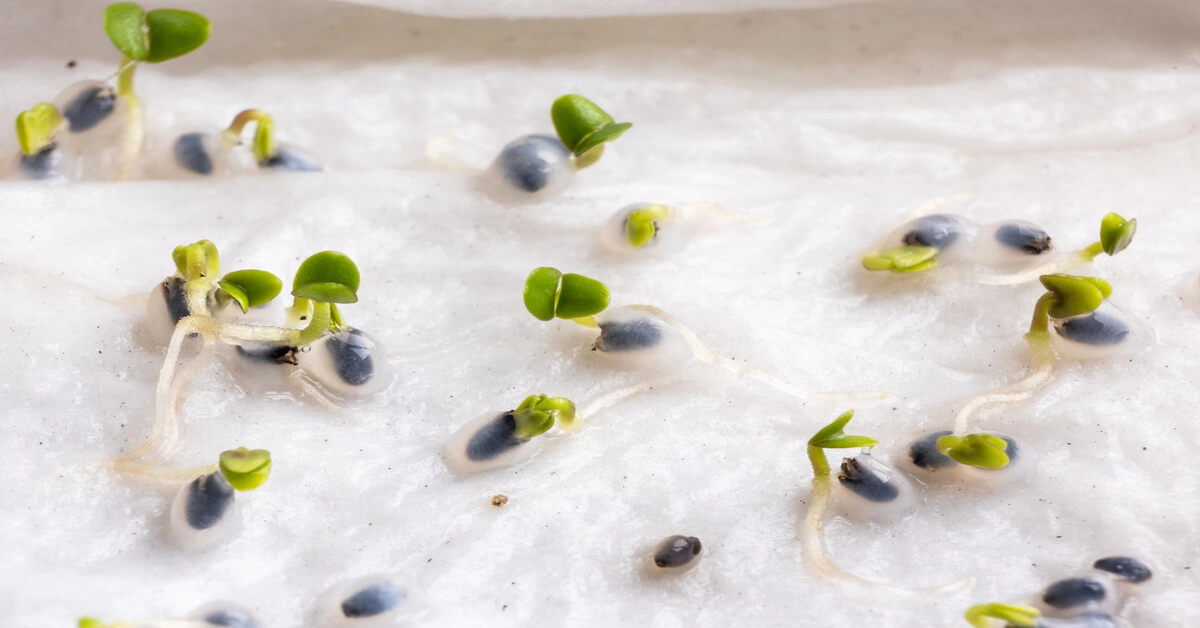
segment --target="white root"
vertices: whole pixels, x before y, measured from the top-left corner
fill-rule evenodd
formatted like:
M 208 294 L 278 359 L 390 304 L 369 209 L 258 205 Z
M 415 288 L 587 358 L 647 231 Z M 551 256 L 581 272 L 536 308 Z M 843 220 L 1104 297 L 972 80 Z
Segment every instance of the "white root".
M 213 464 L 197 467 L 189 467 L 185 468 L 160 466 L 158 465 L 119 460 L 109 462 L 107 466 L 124 475 L 138 477 L 143 479 L 173 484 L 178 484 L 188 482 L 197 478 L 217 471 L 219 465 Z
M 831 561 L 826 554 L 824 541 L 822 536 L 823 528 L 822 519 L 826 511 L 832 490 L 830 479 L 826 476 L 814 479 L 811 500 L 802 529 L 806 554 L 815 569 L 820 573 L 847 588 L 855 591 L 864 590 L 892 600 L 923 603 L 928 603 L 942 597 L 954 595 L 967 589 L 974 584 L 974 577 L 968 577 L 950 584 L 930 589 L 913 590 L 869 581 L 844 570 Z
M 437 135 L 426 143 L 426 156 L 433 164 L 450 171 L 476 175 L 483 173 L 485 169 L 471 165 L 472 157 L 477 156 L 483 152 L 480 148 L 466 143 L 456 138 L 446 135 Z
M 733 211 L 719 203 L 711 201 L 703 201 L 671 207 L 681 215 L 698 213 L 702 212 L 711 213 L 721 217 L 727 221 L 735 224 L 761 222 L 768 220 L 768 216 L 764 214 L 745 214 Z
M 679 320 L 657 307 L 648 305 L 631 305 L 630 308 L 646 311 L 661 319 L 679 334 L 696 358 L 710 365 L 729 371 L 737 377 L 757 380 L 769 385 L 786 394 L 805 401 L 822 401 L 844 405 L 859 405 L 875 403 L 891 398 L 891 394 L 884 392 L 852 393 L 831 393 L 810 391 L 793 385 L 761 369 L 727 358 L 706 347 L 696 334 Z
M 675 374 L 633 384 L 602 395 L 596 398 L 577 412 L 575 422 L 564 428 L 573 431 L 578 430 L 584 423 L 588 419 L 628 398 L 659 386 L 666 385 L 683 379 L 683 375 Z
M 1091 262 L 1093 258 L 1082 251 L 1077 251 L 1058 258 L 1017 272 L 1007 273 L 980 273 L 974 272 L 964 273 L 969 281 L 985 285 L 1018 285 L 1034 281 L 1043 275 L 1065 272 Z
M 1034 392 L 1053 380 L 1054 362 L 1053 356 L 1048 348 L 1034 348 L 1034 359 L 1035 363 L 1033 371 L 1019 381 L 998 390 L 976 396 L 964 405 L 956 415 L 954 425 L 954 434 L 961 437 L 969 432 L 971 418 L 983 408 L 990 406 L 1015 403 L 1030 398 Z

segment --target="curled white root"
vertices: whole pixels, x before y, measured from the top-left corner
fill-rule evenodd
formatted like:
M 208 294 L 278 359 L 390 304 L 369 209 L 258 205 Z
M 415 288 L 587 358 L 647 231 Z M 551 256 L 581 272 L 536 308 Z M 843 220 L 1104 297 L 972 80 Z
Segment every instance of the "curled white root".
M 793 385 L 759 368 L 735 361 L 707 348 L 696 334 L 679 320 L 659 308 L 648 305 L 631 305 L 630 308 L 646 311 L 661 319 L 680 336 L 696 358 L 710 365 L 729 371 L 737 377 L 757 380 L 771 386 L 784 393 L 804 401 L 823 401 L 845 405 L 861 405 L 875 403 L 893 397 L 889 393 L 883 392 L 851 393 L 831 393 L 810 391 Z
M 815 569 L 822 574 L 848 589 L 856 591 L 865 590 L 892 600 L 925 603 L 964 591 L 973 585 L 974 577 L 968 577 L 953 583 L 936 588 L 913 590 L 870 581 L 845 571 L 830 560 L 826 554 L 822 533 L 823 529 L 822 520 L 828 505 L 832 488 L 828 476 L 820 476 L 814 479 L 810 506 L 806 514 L 803 529 L 805 552 Z
M 1054 360 L 1051 351 L 1047 348 L 1035 348 L 1034 357 L 1034 369 L 1019 381 L 998 390 L 976 396 L 964 405 L 956 415 L 954 425 L 954 434 L 961 437 L 969 432 L 971 418 L 985 407 L 1015 403 L 1030 398 L 1034 392 L 1053 380 Z
M 604 410 L 628 398 L 654 388 L 684 379 L 682 375 L 676 374 L 632 384 L 605 394 L 593 400 L 577 412 L 575 421 L 565 428 L 571 431 L 577 431 L 587 419 L 593 417 Z
M 203 466 L 182 468 L 178 467 L 170 467 L 120 460 L 108 462 L 107 466 L 124 475 L 155 481 L 174 484 L 178 484 L 188 482 L 198 477 L 215 472 L 218 468 L 217 463 Z

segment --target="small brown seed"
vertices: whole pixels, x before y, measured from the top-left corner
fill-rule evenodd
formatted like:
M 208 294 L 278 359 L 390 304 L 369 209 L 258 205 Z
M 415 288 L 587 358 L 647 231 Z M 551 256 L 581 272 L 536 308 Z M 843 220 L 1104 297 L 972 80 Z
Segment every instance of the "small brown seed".
M 493 497 L 491 501 L 491 504 L 496 507 L 502 507 L 508 503 L 508 497 L 502 494 L 498 494 Z

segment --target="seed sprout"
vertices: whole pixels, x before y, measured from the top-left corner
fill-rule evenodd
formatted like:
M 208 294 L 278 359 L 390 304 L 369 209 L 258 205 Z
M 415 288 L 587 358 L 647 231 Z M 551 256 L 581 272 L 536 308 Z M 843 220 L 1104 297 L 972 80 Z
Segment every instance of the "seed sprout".
M 479 160 L 461 154 L 467 147 L 461 142 L 445 136 L 434 138 L 427 147 L 427 156 L 435 163 L 447 168 L 480 176 L 482 190 L 500 201 L 517 203 L 546 200 L 562 192 L 570 184 L 575 172 L 591 165 L 601 158 L 606 143 L 613 141 L 631 127 L 632 123 L 616 123 L 610 115 L 583 96 L 569 94 L 556 99 L 551 107 L 551 118 L 558 137 L 536 134 L 519 137 L 506 145 L 486 169 L 471 165 Z
M 1029 450 L 1014 437 L 996 432 L 971 432 L 973 417 L 985 409 L 992 411 L 1027 399 L 1054 379 L 1055 353 L 1066 359 L 1081 357 L 1081 348 L 1097 353 L 1123 343 L 1128 333 L 1128 327 L 1116 317 L 1096 311 L 1111 294 L 1111 285 L 1098 278 L 1057 274 L 1041 276 L 1041 282 L 1047 291 L 1038 301 L 1025 339 L 1032 353 L 1032 368 L 1021 380 L 1000 389 L 979 395 L 964 404 L 956 415 L 952 431 L 940 431 L 925 435 L 909 445 L 907 458 L 914 471 L 927 480 L 941 482 L 967 480 L 986 482 L 1002 482 L 1012 480 L 1031 467 Z M 1089 333 L 1072 331 L 1074 325 L 1087 326 Z M 1090 330 L 1097 324 L 1105 329 Z
M 818 431 L 808 442 L 807 452 L 813 470 L 812 493 L 802 530 L 807 555 L 818 572 L 849 588 L 873 591 L 892 598 L 923 600 L 954 594 L 973 584 L 972 577 L 934 589 L 914 590 L 872 582 L 843 570 L 828 558 L 825 548 L 822 519 L 828 507 L 833 488 L 831 477 L 833 473 L 824 449 L 869 449 L 878 443 L 868 436 L 844 434 L 843 430 L 855 413 L 851 410 L 843 414 L 830 424 Z M 895 508 L 889 504 L 897 499 L 904 490 L 911 501 L 911 486 L 893 482 L 901 476 L 892 470 L 883 478 L 875 478 L 873 485 L 862 484 L 856 471 L 852 477 L 851 486 L 846 486 L 847 469 L 844 463 L 837 479 L 846 490 L 842 494 L 855 496 L 852 511 L 863 512 L 876 504 L 886 512 Z M 894 512 L 887 512 L 888 517 L 895 516 Z M 861 456 L 847 460 L 860 460 Z
M 252 123 L 256 126 L 250 147 L 250 153 L 257 168 L 266 170 L 314 172 L 323 170 L 320 162 L 306 151 L 294 145 L 279 142 L 275 139 L 273 118 L 263 110 L 249 109 L 239 113 L 225 130 L 215 134 L 192 132 L 180 135 L 174 143 L 172 154 L 175 164 L 185 172 L 198 176 L 220 175 L 241 170 L 244 161 L 239 154 L 234 154 L 235 149 L 242 144 L 244 129 Z
M 664 255 L 676 252 L 685 245 L 685 236 L 680 230 L 680 224 L 689 221 L 702 214 L 709 214 L 718 217 L 725 222 L 736 223 L 763 220 L 762 216 L 746 215 L 733 212 L 714 202 L 701 202 L 674 206 L 646 203 L 636 203 L 620 209 L 604 224 L 601 241 L 613 252 L 619 254 Z
M 1137 219 L 1126 220 L 1116 213 L 1108 213 L 1101 221 L 1099 240 L 1084 249 L 1054 256 L 1054 247 L 1050 236 L 1038 226 L 1024 221 L 1009 221 L 980 226 L 963 216 L 936 213 L 915 217 L 896 228 L 871 250 L 862 256 L 861 263 L 866 270 L 899 273 L 917 273 L 952 264 L 989 269 L 984 272 L 971 271 L 967 273 L 972 280 L 983 284 L 1006 285 L 1026 283 L 1046 274 L 1060 273 L 1091 262 L 1102 253 L 1112 256 L 1123 250 L 1131 243 L 1137 228 Z
M 963 616 L 975 628 L 993 628 L 1001 625 L 991 620 L 1001 620 L 1007 626 L 1030 628 L 1116 628 L 1121 625 L 1115 617 L 1123 604 L 1126 596 L 1136 591 L 1137 587 L 1151 578 L 1152 572 L 1144 563 L 1132 558 L 1118 556 L 1099 559 L 1093 565 L 1093 573 L 1059 580 L 1046 587 L 1030 605 L 1014 605 L 995 603 L 974 605 Z
M 297 326 L 285 327 L 218 321 L 217 312 L 234 310 L 243 313 L 271 302 L 282 291 L 282 282 L 268 271 L 244 270 L 221 275 L 216 245 L 206 240 L 175 248 L 173 256 L 177 272 L 152 292 L 143 326 L 144 335 L 152 341 L 165 342 L 167 351 L 156 389 L 156 419 L 150 439 L 114 463 L 119 470 L 136 463 L 166 460 L 179 446 L 180 428 L 177 413 L 183 391 L 189 381 L 213 353 L 217 342 L 236 346 L 241 360 L 260 369 L 291 368 L 289 380 L 324 405 L 334 405 L 327 397 L 348 398 L 365 396 L 383 389 L 388 379 L 380 373 L 386 365 L 378 356 L 377 345 L 370 337 L 345 323 L 338 305 L 356 302 L 360 279 L 356 264 L 342 253 L 327 251 L 310 256 L 300 266 L 293 281 L 291 314 Z M 200 353 L 176 373 L 183 346 L 190 337 L 201 341 Z
M 706 347 L 692 330 L 662 309 L 649 305 L 633 305 L 608 309 L 610 296 L 607 287 L 595 279 L 572 273 L 563 273 L 554 268 L 542 267 L 532 271 L 526 280 L 523 297 L 526 308 L 535 318 L 546 322 L 556 318 L 569 320 L 599 332 L 591 348 L 599 354 L 615 358 L 636 369 L 653 371 L 677 370 L 692 358 L 732 373 L 737 377 L 758 380 L 802 401 L 822 400 L 843 402 L 861 397 L 853 394 L 812 392 L 793 385 L 761 369 L 727 358 Z M 885 398 L 887 394 L 872 393 L 860 396 L 876 402 Z
M 161 63 L 190 53 L 206 43 L 210 30 L 209 21 L 201 14 L 177 9 L 156 9 L 147 11 L 135 3 L 119 2 L 108 6 L 104 13 L 104 28 L 113 44 L 123 56 L 113 85 L 110 81 L 84 81 L 71 86 L 53 103 L 43 102 L 18 115 L 16 123 L 20 152 L 20 173 L 31 179 L 69 178 L 74 179 L 108 178 L 127 180 L 133 177 L 144 139 L 142 107 L 134 88 L 134 74 L 141 63 Z
M 652 572 L 658 574 L 669 574 L 676 575 L 689 571 L 698 565 L 702 556 L 702 543 L 697 537 L 681 535 L 673 535 L 664 539 L 656 546 L 651 560 Z

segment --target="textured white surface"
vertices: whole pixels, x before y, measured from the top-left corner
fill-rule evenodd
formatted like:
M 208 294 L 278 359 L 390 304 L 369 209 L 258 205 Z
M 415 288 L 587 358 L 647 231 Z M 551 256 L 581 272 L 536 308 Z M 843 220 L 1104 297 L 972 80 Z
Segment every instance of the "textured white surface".
M 1157 581 L 1125 614 L 1134 626 L 1155 628 L 1199 622 L 1200 473 L 1196 468 L 1200 318 L 1179 299 L 1179 282 L 1196 271 L 1197 142 L 1192 133 L 1200 92 L 1195 15 L 1160 4 L 1079 1 L 851 6 L 807 12 L 564 21 L 438 20 L 336 3 L 212 3 L 213 43 L 192 58 L 139 73 L 151 140 L 166 141 L 165 129 L 212 129 L 251 104 L 275 113 L 281 137 L 311 147 L 330 165 L 330 174 L 171 183 L 0 186 L 0 265 L 9 297 L 0 349 L 10 368 L 0 389 L 6 481 L 0 491 L 0 615 L 16 626 L 64 625 L 85 613 L 117 619 L 176 617 L 213 598 L 241 601 L 272 626 L 302 626 L 325 589 L 344 579 L 385 571 L 423 591 L 430 625 L 646 625 L 957 626 L 971 602 L 1019 599 L 1107 554 L 1128 552 L 1154 564 Z M 812 575 L 796 535 L 811 477 L 802 443 L 844 407 L 797 404 L 764 387 L 691 366 L 686 380 L 618 405 L 572 436 L 552 435 L 536 458 L 519 469 L 458 480 L 444 469 L 438 450 L 461 423 L 540 391 L 584 401 L 633 380 L 587 350 L 588 331 L 563 322 L 539 323 L 522 310 L 518 292 L 532 266 L 553 265 L 606 280 L 617 304 L 653 302 L 689 323 L 713 348 L 820 390 L 892 390 L 894 403 L 859 410 L 853 431 L 877 436 L 883 458 L 921 432 L 947 425 L 969 395 L 1019 378 L 1027 358 L 1020 337 L 1039 290 L 863 274 L 857 256 L 919 202 L 970 191 L 977 196 L 955 209 L 982 223 L 1021 217 L 1043 225 L 1062 246 L 1085 246 L 1107 210 L 1139 217 L 1142 229 L 1133 248 L 1093 268 L 1115 286 L 1114 301 L 1139 321 L 1140 349 L 1118 361 L 1061 365 L 1057 380 L 1030 402 L 984 418 L 982 426 L 1022 437 L 1040 451 L 1029 483 L 997 491 L 922 489 L 917 516 L 885 526 L 830 522 L 832 558 L 860 575 L 895 584 L 933 586 L 974 573 L 974 590 L 931 606 L 906 606 L 847 593 Z M 270 482 L 243 500 L 244 534 L 231 545 L 194 555 L 172 547 L 164 530 L 174 489 L 116 477 L 96 468 L 148 434 L 160 355 L 132 341 L 142 310 L 136 298 L 171 271 L 170 248 L 203 237 L 218 243 L 226 268 L 263 267 L 288 278 L 304 255 L 330 247 L 352 254 L 363 271 L 362 301 L 345 316 L 383 342 L 398 382 L 383 396 L 336 414 L 288 395 L 245 390 L 213 362 L 187 401 L 184 465 L 204 464 L 234 445 L 270 448 L 276 461 Z M 473 192 L 465 175 L 437 171 L 423 162 L 424 141 L 442 132 L 494 149 L 522 133 L 548 130 L 547 103 L 567 90 L 585 93 L 636 126 L 558 202 L 502 208 Z M 103 3 L 61 1 L 0 7 L 0 111 L 9 116 L 80 78 L 106 75 L 116 62 L 96 24 Z M 615 260 L 600 245 L 599 229 L 616 209 L 636 201 L 679 203 L 706 199 L 771 217 L 770 223 L 697 233 L 679 254 L 648 261 Z M 706 546 L 704 562 L 679 579 L 650 579 L 640 570 L 655 542 L 674 533 L 699 536 Z M 498 492 L 511 498 L 502 510 L 489 505 Z

